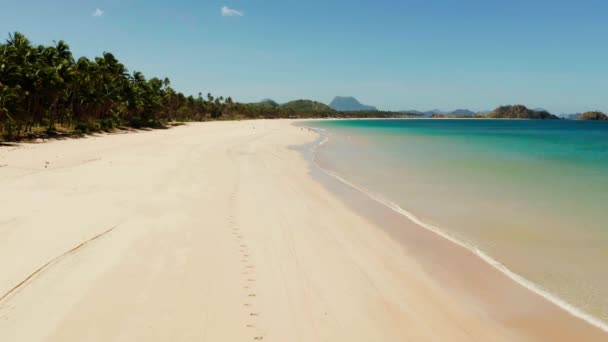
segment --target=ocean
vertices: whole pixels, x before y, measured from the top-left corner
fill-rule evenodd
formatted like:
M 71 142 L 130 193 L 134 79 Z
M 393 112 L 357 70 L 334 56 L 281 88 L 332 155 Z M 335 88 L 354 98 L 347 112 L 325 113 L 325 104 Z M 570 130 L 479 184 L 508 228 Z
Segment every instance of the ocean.
M 583 318 L 605 328 L 608 321 L 608 122 L 590 122 L 558 120 L 422 119 L 398 120 L 339 120 L 306 122 L 307 126 L 317 128 L 323 133 L 322 143 L 315 149 L 314 159 L 322 169 L 409 217 L 424 228 L 430 229 L 472 250 L 519 282 Z

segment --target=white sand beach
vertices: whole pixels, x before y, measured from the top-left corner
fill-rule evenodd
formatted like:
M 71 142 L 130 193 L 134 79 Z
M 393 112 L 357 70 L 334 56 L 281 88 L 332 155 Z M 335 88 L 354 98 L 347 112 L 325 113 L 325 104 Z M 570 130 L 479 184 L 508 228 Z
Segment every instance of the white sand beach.
M 0 147 L 0 331 L 0 341 L 459 341 L 606 341 L 608 335 L 562 310 L 515 283 L 466 251 L 438 237 L 424 238 L 427 250 L 452 256 L 436 266 L 464 274 L 470 282 L 451 282 L 429 271 L 419 254 L 407 248 L 377 221 L 364 216 L 312 176 L 306 159 L 291 147 L 315 141 L 317 133 L 294 126 L 291 120 L 194 123 L 169 129 Z M 401 229 L 431 234 L 409 221 Z M 504 294 L 513 294 L 517 301 L 507 301 Z

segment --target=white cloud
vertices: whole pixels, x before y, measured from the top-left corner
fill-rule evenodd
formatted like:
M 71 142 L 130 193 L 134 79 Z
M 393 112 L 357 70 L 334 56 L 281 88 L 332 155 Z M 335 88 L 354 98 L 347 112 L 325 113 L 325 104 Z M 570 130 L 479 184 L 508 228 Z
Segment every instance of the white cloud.
M 222 16 L 242 16 L 245 14 L 241 11 L 239 11 L 235 9 L 232 9 L 226 6 L 224 6 L 221 8 L 221 12 Z
M 99 17 L 103 16 L 104 12 L 104 11 L 98 8 L 96 8 L 93 14 L 94 17 Z

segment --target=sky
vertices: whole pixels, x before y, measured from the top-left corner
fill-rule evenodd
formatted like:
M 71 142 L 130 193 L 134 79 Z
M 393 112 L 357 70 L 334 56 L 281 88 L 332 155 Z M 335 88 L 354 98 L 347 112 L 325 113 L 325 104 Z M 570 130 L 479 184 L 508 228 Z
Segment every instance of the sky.
M 303 98 L 328 103 L 336 95 L 353 96 L 365 103 L 387 110 L 469 109 L 479 111 L 492 109 L 499 105 L 522 104 L 532 108 L 542 107 L 554 113 L 571 113 L 592 110 L 608 111 L 608 0 L 391 0 L 362 1 L 352 0 L 235 0 L 227 1 L 189 0 L 55 0 L 0 0 L 0 31 L 7 39 L 9 32 L 20 31 L 36 44 L 50 44 L 55 40 L 66 40 L 76 56 L 94 57 L 106 51 L 114 53 L 130 70 L 141 71 L 149 77 L 169 77 L 174 88 L 187 94 L 208 93 L 232 97 L 241 102 L 254 102 L 268 97 L 280 102 Z

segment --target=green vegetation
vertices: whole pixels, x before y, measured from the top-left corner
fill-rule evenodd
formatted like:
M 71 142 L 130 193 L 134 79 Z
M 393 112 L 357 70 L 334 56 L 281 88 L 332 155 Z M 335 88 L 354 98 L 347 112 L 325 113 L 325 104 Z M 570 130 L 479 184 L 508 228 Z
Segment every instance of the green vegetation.
M 265 100 L 260 101 L 262 102 L 254 103 L 253 105 L 269 107 L 274 108 L 279 107 L 279 105 L 278 103 L 274 101 L 269 99 L 265 99 Z
M 141 72 L 128 73 L 128 69 L 109 52 L 92 60 L 82 57 L 75 60 L 67 43 L 60 41 L 51 46 L 35 46 L 22 34 L 14 32 L 0 48 L 0 134 L 5 139 L 13 139 L 34 134 L 42 128 L 49 134 L 59 130 L 85 132 L 99 130 L 109 130 L 119 126 L 142 127 L 160 127 L 166 122 L 177 120 L 201 120 L 220 117 L 234 105 L 230 98 L 215 98 L 209 94 L 204 99 L 201 94 L 196 98 L 179 93 L 172 89 L 168 79 L 152 78 L 147 80 Z
M 528 108 L 522 105 L 514 105 L 510 106 L 502 106 L 497 108 L 493 111 L 484 117 L 490 118 L 527 119 L 558 119 L 560 118 L 544 110 L 540 111 L 528 109 Z
M 421 117 L 421 113 L 379 111 L 375 110 L 349 111 L 337 111 L 322 103 L 309 100 L 297 100 L 283 104 L 267 99 L 257 103 L 236 103 L 229 97 L 215 97 L 210 95 L 187 96 L 171 88 L 169 79 L 155 77 L 148 79 L 139 71 L 131 72 L 109 52 L 91 60 L 85 57 L 75 59 L 65 41 L 56 42 L 53 46 L 35 46 L 22 34 L 17 32 L 10 35 L 5 44 L 0 44 L 0 141 L 63 134 L 79 134 L 97 131 L 106 131 L 126 127 L 141 128 L 145 127 L 160 128 L 173 122 L 237 119 L 278 118 L 388 118 Z M 460 116 L 433 114 L 433 118 L 454 117 L 541 119 L 559 119 L 545 110 L 531 110 L 522 105 L 500 106 L 488 115 Z M 598 112 L 588 112 L 581 116 L 580 120 L 608 120 L 605 114 Z
M 63 41 L 56 42 L 53 46 L 34 45 L 22 34 L 17 32 L 10 35 L 5 44 L 0 44 L 0 140 L 14 140 L 42 135 L 73 134 L 127 127 L 141 128 L 146 127 L 160 128 L 170 122 L 179 121 L 196 121 L 226 119 L 303 117 L 403 117 L 400 113 L 380 112 L 337 113 L 326 105 L 314 101 L 300 100 L 281 105 L 273 101 L 265 101 L 255 104 L 235 103 L 231 98 L 215 97 L 209 94 L 204 98 L 200 92 L 197 97 L 187 96 L 174 90 L 167 78 L 146 78 L 140 71 L 131 72 L 109 52 L 92 60 L 85 57 L 76 59 L 72 54 L 69 46 Z
M 580 116 L 579 116 L 578 120 L 608 120 L 608 115 L 605 114 L 601 112 L 596 111 L 593 111 L 584 113 Z
M 310 100 L 296 100 L 284 104 L 280 106 L 283 109 L 289 110 L 293 110 L 299 112 L 322 112 L 329 113 L 336 112 L 332 108 L 322 103 Z

